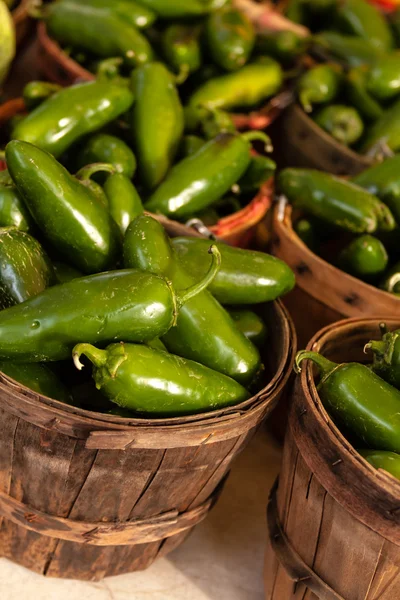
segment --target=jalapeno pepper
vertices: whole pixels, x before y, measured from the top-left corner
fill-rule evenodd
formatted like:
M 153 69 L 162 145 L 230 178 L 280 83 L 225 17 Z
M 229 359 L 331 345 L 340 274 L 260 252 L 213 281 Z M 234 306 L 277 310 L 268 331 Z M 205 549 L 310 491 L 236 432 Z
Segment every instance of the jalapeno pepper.
M 58 283 L 66 283 L 73 280 L 78 278 L 83 277 L 83 273 L 72 267 L 67 264 L 56 261 L 53 264 L 53 268 L 57 282 Z
M 262 252 L 240 249 L 222 243 L 218 245 L 222 258 L 220 270 L 209 288 L 210 293 L 223 305 L 255 304 L 274 300 L 290 291 L 295 286 L 295 277 L 290 268 L 282 261 L 275 257 Z M 192 237 L 178 237 L 172 239 L 172 243 L 185 269 L 200 278 L 207 268 L 207 263 L 204 259 L 204 254 L 209 241 Z
M 343 105 L 336 104 L 325 107 L 319 111 L 315 118 L 315 122 L 335 139 L 341 143 L 350 146 L 359 140 L 364 130 L 364 124 L 359 114 L 355 108 Z
M 400 150 L 400 100 L 397 100 L 393 105 L 385 110 L 380 118 L 374 122 L 367 131 L 362 145 L 360 149 L 361 153 L 368 153 L 369 156 L 378 158 L 385 154 L 385 151 L 388 149 L 393 152 Z
M 40 104 L 55 93 L 60 91 L 62 88 L 60 85 L 53 83 L 42 81 L 31 81 L 25 85 L 23 90 L 22 95 L 25 105 L 27 109 L 31 110 Z
M 5 227 L 12 226 L 22 231 L 28 232 L 31 231 L 34 226 L 33 220 L 14 185 L 2 185 L 0 182 L 0 226 Z
M 126 88 L 107 81 L 94 81 L 75 85 L 56 93 L 45 101 L 20 122 L 16 125 L 10 137 L 32 143 L 58 157 L 68 149 L 70 145 L 85 135 L 94 132 L 115 119 L 129 108 L 133 101 L 133 93 Z
M 245 388 L 230 378 L 198 363 L 152 348 L 135 344 L 111 344 L 103 351 L 89 344 L 77 344 L 72 353 L 76 367 L 81 370 L 83 366 L 79 359 L 83 353 L 94 365 L 93 376 L 97 388 L 113 402 L 123 408 L 147 415 L 172 416 L 213 410 L 241 402 L 247 399 L 249 395 Z
M 199 107 L 198 109 L 199 115 L 199 119 L 201 131 L 205 138 L 209 140 L 215 138 L 219 133 L 226 132 L 236 133 L 236 126 L 231 116 L 228 112 L 217 109 L 208 109 L 210 108 L 203 109 Z
M 206 291 L 190 301 L 180 310 L 176 325 L 172 330 L 161 338 L 170 352 L 201 363 L 229 376 L 245 385 L 251 383 L 261 366 L 259 353 L 255 347 L 236 327 L 228 313 L 222 308 L 209 292 Z M 164 229 L 156 220 L 146 216 L 141 216 L 131 223 L 126 233 L 124 241 L 124 265 L 136 268 L 166 277 L 171 281 L 175 289 L 181 289 L 193 285 L 198 276 L 193 265 L 188 272 L 181 264 Z
M 126 143 L 116 136 L 103 133 L 98 133 L 89 137 L 80 148 L 75 164 L 75 168 L 78 169 L 91 163 L 107 163 L 112 164 L 117 172 L 125 175 L 129 178 L 132 178 L 136 169 L 136 159 L 132 151 Z
M 368 234 L 365 234 L 355 239 L 342 250 L 338 258 L 338 263 L 341 268 L 351 274 L 367 282 L 376 282 L 386 270 L 388 262 L 388 255 L 384 246 L 380 240 Z
M 260 53 L 273 57 L 281 63 L 286 65 L 290 64 L 306 51 L 308 41 L 303 37 L 299 36 L 296 32 L 288 30 L 275 31 L 263 30 L 258 33 L 256 40 L 256 50 Z
M 117 224 L 123 236 L 132 219 L 143 213 L 143 206 L 139 195 L 135 187 L 130 180 L 130 179 L 121 173 L 117 173 L 109 176 L 104 185 L 104 190 L 108 199 L 109 211 L 114 220 Z
M 244 309 L 239 309 L 228 311 L 239 330 L 251 341 L 258 347 L 261 348 L 264 344 L 267 337 L 267 329 L 264 322 L 257 314 L 250 310 Z
M 241 192 L 248 193 L 258 191 L 263 184 L 273 177 L 277 165 L 271 158 L 261 155 L 256 155 L 251 157 L 250 163 L 244 174 L 241 178 L 238 183 Z
M 177 315 L 183 304 L 205 289 L 218 268 L 219 260 L 218 250 L 212 249 L 215 257 L 212 267 L 203 280 L 188 289 L 175 292 L 169 281 L 151 274 L 131 269 L 107 272 L 72 280 L 66 283 L 52 287 L 18 305 L 0 311 L 0 358 L 20 362 L 36 362 L 64 360 L 70 357 L 73 346 L 85 339 L 89 343 L 109 343 L 114 341 L 145 342 L 165 334 L 176 322 Z
M 209 17 L 206 24 L 205 35 L 208 50 L 214 62 L 222 68 L 228 71 L 234 71 L 245 65 L 249 58 L 253 50 L 255 43 L 255 31 L 252 23 L 246 14 L 232 7 L 226 7 L 212 13 Z
M 390 100 L 396 97 L 400 94 L 400 57 L 397 53 L 393 53 L 380 58 L 370 67 L 367 78 L 367 88 L 370 94 L 380 101 L 385 101 Z
M 178 84 L 186 80 L 190 73 L 197 71 L 201 67 L 202 59 L 199 38 L 201 31 L 200 27 L 196 26 L 175 23 L 168 26 L 163 33 L 162 38 L 162 51 L 167 63 L 178 75 Z
M 240 135 L 229 133 L 222 133 L 212 140 L 208 142 L 194 154 L 182 160 L 173 167 L 165 179 L 155 191 L 145 205 L 146 210 L 178 218 L 185 218 L 205 208 L 223 196 L 244 173 L 250 162 L 250 144 L 249 139 L 261 138 L 266 139 L 260 132 L 253 132 Z
M 294 229 L 298 236 L 307 247 L 315 253 L 318 251 L 320 244 L 320 240 L 315 226 L 313 222 L 306 218 L 303 218 L 296 221 L 294 225 Z
M 367 190 L 381 199 L 391 210 L 398 224 L 400 224 L 400 156 L 396 155 L 367 169 L 352 179 L 355 184 Z
M 115 263 L 119 252 L 119 233 L 116 225 L 104 207 L 90 188 L 84 185 L 75 178 L 48 153 L 28 143 L 14 140 L 6 146 L 6 157 L 9 170 L 16 185 L 35 221 L 49 242 L 76 267 L 86 273 L 101 271 Z
M 385 332 L 380 340 L 373 340 L 364 346 L 364 352 L 372 351 L 374 356 L 372 368 L 374 372 L 386 381 L 400 390 L 400 330 L 396 330 L 391 332 L 386 331 L 386 326 L 382 323 L 382 328 Z
M 58 400 L 67 404 L 74 404 L 72 397 L 69 391 L 50 368 L 44 364 L 36 363 L 14 363 L 2 361 L 0 364 L 0 371 L 33 391 L 50 398 Z
M 183 131 L 184 123 L 183 111 L 178 94 L 170 73 L 162 63 L 151 63 L 135 70 L 132 75 L 132 84 L 136 99 L 133 109 L 131 127 L 139 164 L 139 174 L 143 182 L 148 189 L 153 189 L 164 179 L 175 157 Z
M 375 47 L 365 40 L 351 35 L 345 35 L 331 31 L 326 31 L 318 34 L 313 37 L 313 42 L 316 47 L 319 47 L 326 51 L 334 57 L 339 59 L 351 67 L 357 67 L 366 64 L 373 64 L 382 53 Z
M 304 169 L 286 168 L 280 172 L 277 181 L 278 188 L 296 208 L 302 209 L 307 213 L 353 233 L 374 233 L 377 229 L 386 230 L 395 229 L 395 220 L 389 209 L 374 196 L 359 186 L 335 176 L 312 169 Z
M 154 11 L 161 19 L 184 19 L 204 15 L 224 5 L 228 0 L 186 0 L 183 2 L 180 0 L 140 0 L 140 4 Z
M 361 440 L 370 447 L 396 452 L 400 452 L 400 391 L 388 384 L 366 366 L 358 363 L 349 363 L 337 364 L 312 351 L 301 351 L 296 354 L 295 369 L 299 372 L 302 361 L 306 359 L 310 360 L 316 364 L 319 370 L 321 378 L 317 389 L 322 402 L 332 417 L 342 423 Z
M 278 92 L 283 82 L 283 74 L 281 66 L 273 58 L 265 58 L 261 61 L 246 65 L 240 70 L 213 78 L 207 81 L 194 92 L 190 99 L 190 106 L 202 106 L 212 108 L 219 108 L 227 110 L 253 108 Z
M 361 66 L 362 67 L 353 68 L 347 73 L 345 81 L 345 90 L 347 99 L 358 111 L 362 117 L 369 121 L 374 121 L 383 115 L 383 109 L 377 101 L 371 95 L 367 89 L 367 80 L 368 68 Z
M 394 40 L 389 26 L 384 16 L 378 7 L 365 0 L 342 0 L 335 3 L 335 27 L 345 33 L 357 36 L 361 38 L 379 50 L 386 52 L 394 47 Z
M 380 287 L 386 291 L 400 295 L 400 261 L 393 265 L 388 271 L 383 279 L 380 284 Z M 398 282 L 393 282 L 393 276 L 398 276 L 399 280 Z
M 342 70 L 338 65 L 330 64 L 322 64 L 314 67 L 305 72 L 300 78 L 297 84 L 297 93 L 301 104 L 306 112 L 311 112 L 314 104 L 321 104 L 333 101 L 337 96 L 339 92 L 342 79 Z
M 84 0 L 84 5 L 107 10 L 107 14 L 112 17 L 112 16 L 116 15 L 121 19 L 133 26 L 139 29 L 144 29 L 149 27 L 156 21 L 156 13 L 151 9 L 144 6 L 142 2 L 139 3 L 134 0 L 113 0 L 111 3 L 110 0 Z
M 400 454 L 395 453 L 395 452 L 379 450 L 362 449 L 358 449 L 359 454 L 368 461 L 371 465 L 377 469 L 382 469 L 386 471 L 398 479 L 400 479 Z
M 115 174 L 115 168 L 110 163 L 94 163 L 81 168 L 75 175 L 75 178 L 79 180 L 81 184 L 88 188 L 90 191 L 92 196 L 96 198 L 99 203 L 108 210 L 108 199 L 102 187 L 91 178 L 94 177 L 104 176 L 105 173 L 110 174 L 110 173 Z
M 179 148 L 178 152 L 179 158 L 185 158 L 194 154 L 201 148 L 206 144 L 206 140 L 196 135 L 187 135 L 182 138 Z

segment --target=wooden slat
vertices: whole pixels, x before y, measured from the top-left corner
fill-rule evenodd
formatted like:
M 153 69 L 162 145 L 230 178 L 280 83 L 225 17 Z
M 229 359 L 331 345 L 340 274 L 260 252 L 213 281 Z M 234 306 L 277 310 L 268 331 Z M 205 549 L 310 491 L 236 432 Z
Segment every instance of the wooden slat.
M 14 448 L 14 438 L 18 422 L 18 419 L 0 408 L 0 491 L 9 494 L 10 492 L 12 467 Z M 0 531 L 3 522 L 3 518 L 0 514 Z M 1 535 L 0 538 L 0 556 L 2 551 L 1 548 Z
M 374 574 L 365 600 L 391 600 L 400 598 L 400 572 L 399 551 L 398 547 L 388 542 L 384 541 L 379 556 Z

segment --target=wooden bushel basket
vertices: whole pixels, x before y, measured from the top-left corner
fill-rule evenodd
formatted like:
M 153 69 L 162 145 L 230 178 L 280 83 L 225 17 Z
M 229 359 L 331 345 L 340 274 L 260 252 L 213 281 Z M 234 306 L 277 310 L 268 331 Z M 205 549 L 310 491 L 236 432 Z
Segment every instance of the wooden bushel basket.
M 278 486 L 272 490 L 268 510 L 268 526 L 269 532 L 265 562 L 265 600 L 398 600 L 400 596 L 400 482 L 385 471 L 375 469 L 358 454 L 333 423 L 319 399 L 314 380 L 312 365 L 308 362 L 296 382 L 292 401 Z M 366 361 L 361 349 L 369 339 L 380 339 L 379 318 L 344 320 L 324 329 L 315 336 L 308 347 L 336 361 Z M 395 319 L 384 319 L 391 330 L 400 326 L 400 315 Z

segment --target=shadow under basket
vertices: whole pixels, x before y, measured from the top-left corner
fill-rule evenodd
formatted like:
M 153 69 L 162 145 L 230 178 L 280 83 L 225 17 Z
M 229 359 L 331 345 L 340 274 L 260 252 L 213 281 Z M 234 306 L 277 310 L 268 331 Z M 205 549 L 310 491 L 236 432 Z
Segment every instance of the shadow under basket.
M 297 376 L 291 405 L 279 482 L 272 490 L 268 507 L 268 538 L 265 562 L 265 600 L 397 600 L 400 596 L 400 481 L 385 471 L 377 470 L 358 454 L 337 428 L 323 407 L 317 392 L 311 362 L 306 361 L 301 376 Z M 319 332 L 307 347 L 335 361 L 363 361 L 363 346 L 371 339 L 381 339 L 379 325 L 381 318 L 352 319 L 333 324 Z M 400 327 L 400 316 L 396 319 L 384 319 L 391 330 Z

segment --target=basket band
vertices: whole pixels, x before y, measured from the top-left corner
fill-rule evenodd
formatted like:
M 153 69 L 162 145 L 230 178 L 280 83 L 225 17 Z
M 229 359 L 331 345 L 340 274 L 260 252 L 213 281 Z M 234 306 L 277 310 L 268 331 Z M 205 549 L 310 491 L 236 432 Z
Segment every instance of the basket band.
M 335 591 L 315 573 L 312 568 L 306 564 L 293 547 L 283 530 L 279 518 L 277 503 L 277 494 L 278 481 L 277 479 L 270 493 L 269 503 L 267 511 L 268 529 L 270 543 L 280 563 L 284 568 L 292 581 L 293 579 L 294 585 L 303 583 L 322 600 L 345 600 L 342 596 Z

